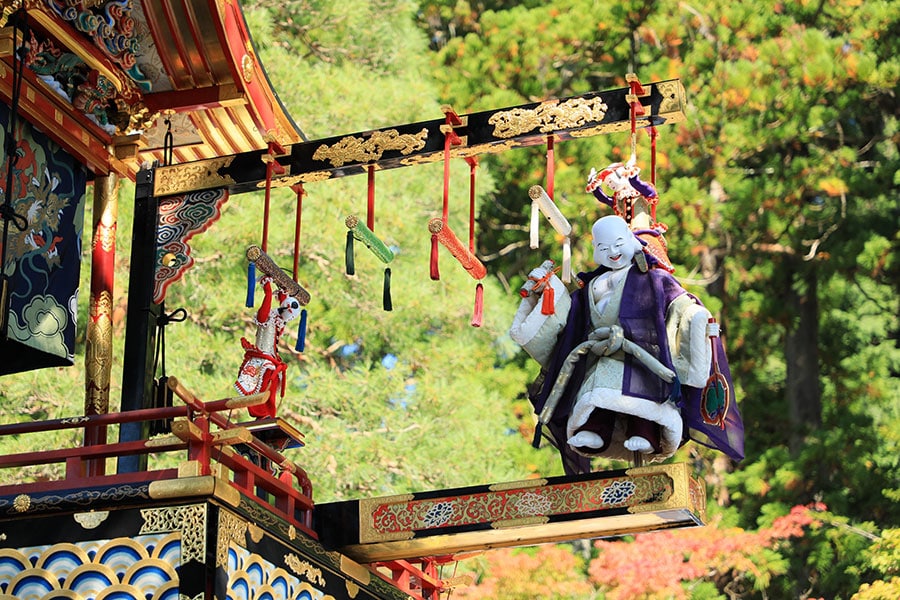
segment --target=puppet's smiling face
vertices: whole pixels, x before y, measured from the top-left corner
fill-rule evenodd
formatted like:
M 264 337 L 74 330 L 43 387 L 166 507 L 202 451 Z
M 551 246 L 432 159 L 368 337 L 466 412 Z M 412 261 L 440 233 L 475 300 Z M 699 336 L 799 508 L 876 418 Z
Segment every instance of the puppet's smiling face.
M 608 216 L 600 219 L 595 223 L 592 229 L 594 252 L 594 259 L 597 264 L 616 270 L 629 266 L 635 253 L 641 249 L 640 244 L 628 227 L 626 222 L 619 216 Z

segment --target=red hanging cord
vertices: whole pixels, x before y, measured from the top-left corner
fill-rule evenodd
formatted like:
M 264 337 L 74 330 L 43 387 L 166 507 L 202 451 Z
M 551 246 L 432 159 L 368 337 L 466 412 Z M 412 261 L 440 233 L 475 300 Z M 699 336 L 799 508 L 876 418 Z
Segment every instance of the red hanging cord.
M 475 186 L 476 176 L 477 158 L 473 157 L 469 157 L 464 160 L 470 165 L 470 170 L 469 217 L 469 251 L 474 254 L 475 250 Z
M 458 123 L 459 119 L 451 109 L 445 107 L 445 112 L 446 124 L 440 128 L 445 137 L 443 157 L 444 164 L 443 183 L 442 214 L 442 223 L 445 227 L 449 227 L 449 188 L 450 166 L 450 151 L 451 143 L 461 143 L 460 138 L 452 131 L 452 123 Z M 433 233 L 431 239 L 430 270 L 430 275 L 431 279 L 436 281 L 440 279 L 440 275 L 438 265 L 438 239 L 437 235 Z
M 547 172 L 547 180 L 546 191 L 548 196 L 552 199 L 554 198 L 555 165 L 554 137 L 552 134 L 548 136 L 547 147 L 547 164 L 546 168 Z
M 442 224 L 447 227 L 449 215 L 449 193 L 450 157 L 450 147 L 451 141 L 449 131 L 449 125 L 446 125 L 443 159 L 444 163 L 443 184 L 442 211 Z M 431 240 L 430 267 L 430 278 L 435 281 L 440 280 L 439 263 L 438 259 L 439 255 L 439 244 L 437 234 L 432 233 Z
M 658 133 L 655 126 L 649 126 L 649 134 L 651 138 L 651 182 L 655 190 L 656 180 L 656 171 L 657 157 L 656 153 L 657 149 L 657 141 Z M 652 223 L 656 224 L 656 213 L 657 203 L 653 202 L 651 205 L 651 219 Z
M 442 220 L 445 225 L 448 225 L 449 211 L 449 188 L 450 166 L 450 153 L 451 139 L 449 133 L 445 133 L 444 156 L 444 167 L 443 190 Z
M 293 277 L 296 282 L 298 275 L 299 251 L 299 242 L 301 231 L 302 199 L 305 192 L 301 183 L 292 188 L 296 194 L 297 202 L 295 228 L 293 258 Z
M 267 250 L 267 243 L 270 211 L 271 191 L 271 181 L 274 169 L 274 159 L 267 161 L 266 168 L 266 180 L 264 202 L 264 210 L 262 234 L 260 247 L 265 253 Z
M 276 164 L 274 150 L 281 147 L 271 141 L 268 146 L 268 152 L 261 158 L 266 164 L 266 175 L 264 201 L 264 209 L 263 222 L 260 246 L 264 254 L 267 250 L 267 244 L 270 212 L 271 196 L 271 181 L 276 168 Z M 248 265 L 247 276 L 247 290 L 245 306 L 249 308 L 254 306 L 255 301 L 256 267 L 255 263 L 251 261 Z M 285 170 L 279 165 L 280 173 Z
M 476 170 L 478 163 L 476 157 L 467 157 L 466 160 L 470 167 L 470 191 L 469 198 L 470 202 L 469 225 L 469 251 L 474 257 L 475 251 L 475 192 Z M 471 325 L 475 327 L 480 327 L 483 322 L 483 285 L 479 281 L 476 286 L 475 301 L 472 321 Z
M 637 116 L 646 114 L 644 108 L 639 100 L 639 96 L 645 95 L 645 91 L 639 80 L 635 74 L 631 73 L 626 75 L 626 81 L 629 83 L 630 93 L 626 95 L 626 100 L 629 104 L 630 108 L 631 144 L 631 155 L 635 157 L 636 151 L 636 120 Z
M 264 213 L 262 237 L 260 247 L 265 253 L 267 250 L 268 230 L 269 226 L 271 195 L 271 183 L 274 173 L 283 174 L 285 170 L 276 160 L 276 154 L 284 154 L 285 152 L 281 146 L 275 142 L 269 142 L 267 154 L 263 155 L 263 159 L 266 163 L 266 175 L 265 190 Z

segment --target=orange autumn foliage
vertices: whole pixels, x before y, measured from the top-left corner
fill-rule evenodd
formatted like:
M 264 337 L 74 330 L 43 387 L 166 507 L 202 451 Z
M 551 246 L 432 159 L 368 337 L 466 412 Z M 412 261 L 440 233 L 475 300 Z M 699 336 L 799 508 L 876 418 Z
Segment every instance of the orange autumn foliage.
M 779 570 L 765 551 L 773 547 L 776 541 L 804 535 L 803 528 L 815 522 L 811 508 L 797 505 L 786 516 L 776 519 L 770 527 L 754 532 L 735 527 L 721 528 L 711 525 L 699 528 L 639 534 L 629 543 L 606 541 L 595 542 L 600 554 L 589 566 L 590 579 L 606 592 L 610 600 L 641 597 L 687 598 L 688 594 L 681 584 L 693 580 L 717 581 L 732 574 L 750 573 L 757 579 L 767 577 L 770 572 Z
M 492 551 L 480 559 L 484 574 L 476 585 L 457 588 L 452 593 L 453 599 L 495 599 L 520 600 L 563 598 L 569 599 L 589 597 L 595 588 L 587 579 L 584 569 L 584 561 L 562 546 L 544 545 L 530 551 L 506 548 Z
M 599 540 L 593 543 L 598 555 L 584 568 L 583 561 L 565 546 L 543 546 L 526 551 L 510 549 L 492 551 L 480 559 L 479 568 L 481 575 L 476 585 L 454 590 L 453 597 L 462 599 L 595 598 L 600 591 L 608 600 L 642 598 L 689 598 L 689 588 L 682 585 L 696 580 L 722 584 L 736 577 L 751 575 L 754 580 L 765 580 L 781 572 L 781 562 L 773 550 L 779 541 L 803 536 L 805 527 L 818 525 L 814 513 L 825 508 L 818 504 L 811 506 L 796 506 L 785 516 L 775 519 L 770 527 L 750 532 L 737 527 L 721 527 L 716 524 L 695 528 L 638 534 L 631 539 Z

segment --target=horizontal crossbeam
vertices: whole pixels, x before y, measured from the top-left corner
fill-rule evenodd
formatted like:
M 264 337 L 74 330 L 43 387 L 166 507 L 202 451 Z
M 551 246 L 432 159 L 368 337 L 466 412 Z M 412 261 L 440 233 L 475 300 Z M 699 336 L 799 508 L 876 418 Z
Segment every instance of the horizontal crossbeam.
M 445 118 L 389 127 L 295 144 L 284 148 L 284 154 L 272 156 L 268 149 L 156 168 L 153 195 L 159 197 L 213 188 L 227 188 L 231 194 L 263 189 L 266 181 L 266 161 L 275 160 L 284 171 L 270 180 L 273 187 L 284 187 L 365 173 L 372 167 L 382 170 L 436 162 L 443 159 L 445 139 L 451 138 L 451 156 L 466 158 L 547 143 L 552 138 L 555 142 L 631 130 L 631 102 L 637 100 L 643 108 L 643 114 L 637 118 L 636 127 L 656 126 L 684 121 L 685 93 L 680 80 L 675 79 L 643 85 L 644 95 L 635 98 L 631 88 L 622 88 L 507 108 L 460 115 L 445 107 Z

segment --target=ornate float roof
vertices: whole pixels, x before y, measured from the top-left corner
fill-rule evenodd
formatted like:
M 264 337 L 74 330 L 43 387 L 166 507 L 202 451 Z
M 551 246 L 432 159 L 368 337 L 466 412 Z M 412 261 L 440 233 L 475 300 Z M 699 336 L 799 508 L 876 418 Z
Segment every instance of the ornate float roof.
M 18 113 L 67 149 L 96 174 L 114 173 L 132 179 L 143 163 L 178 164 L 267 148 L 270 141 L 284 146 L 306 140 L 281 104 L 254 49 L 238 0 L 15 0 L 0 11 L 0 97 L 6 104 L 11 101 L 14 54 L 24 35 L 27 46 Z M 24 5 L 28 29 L 17 28 L 17 9 Z

